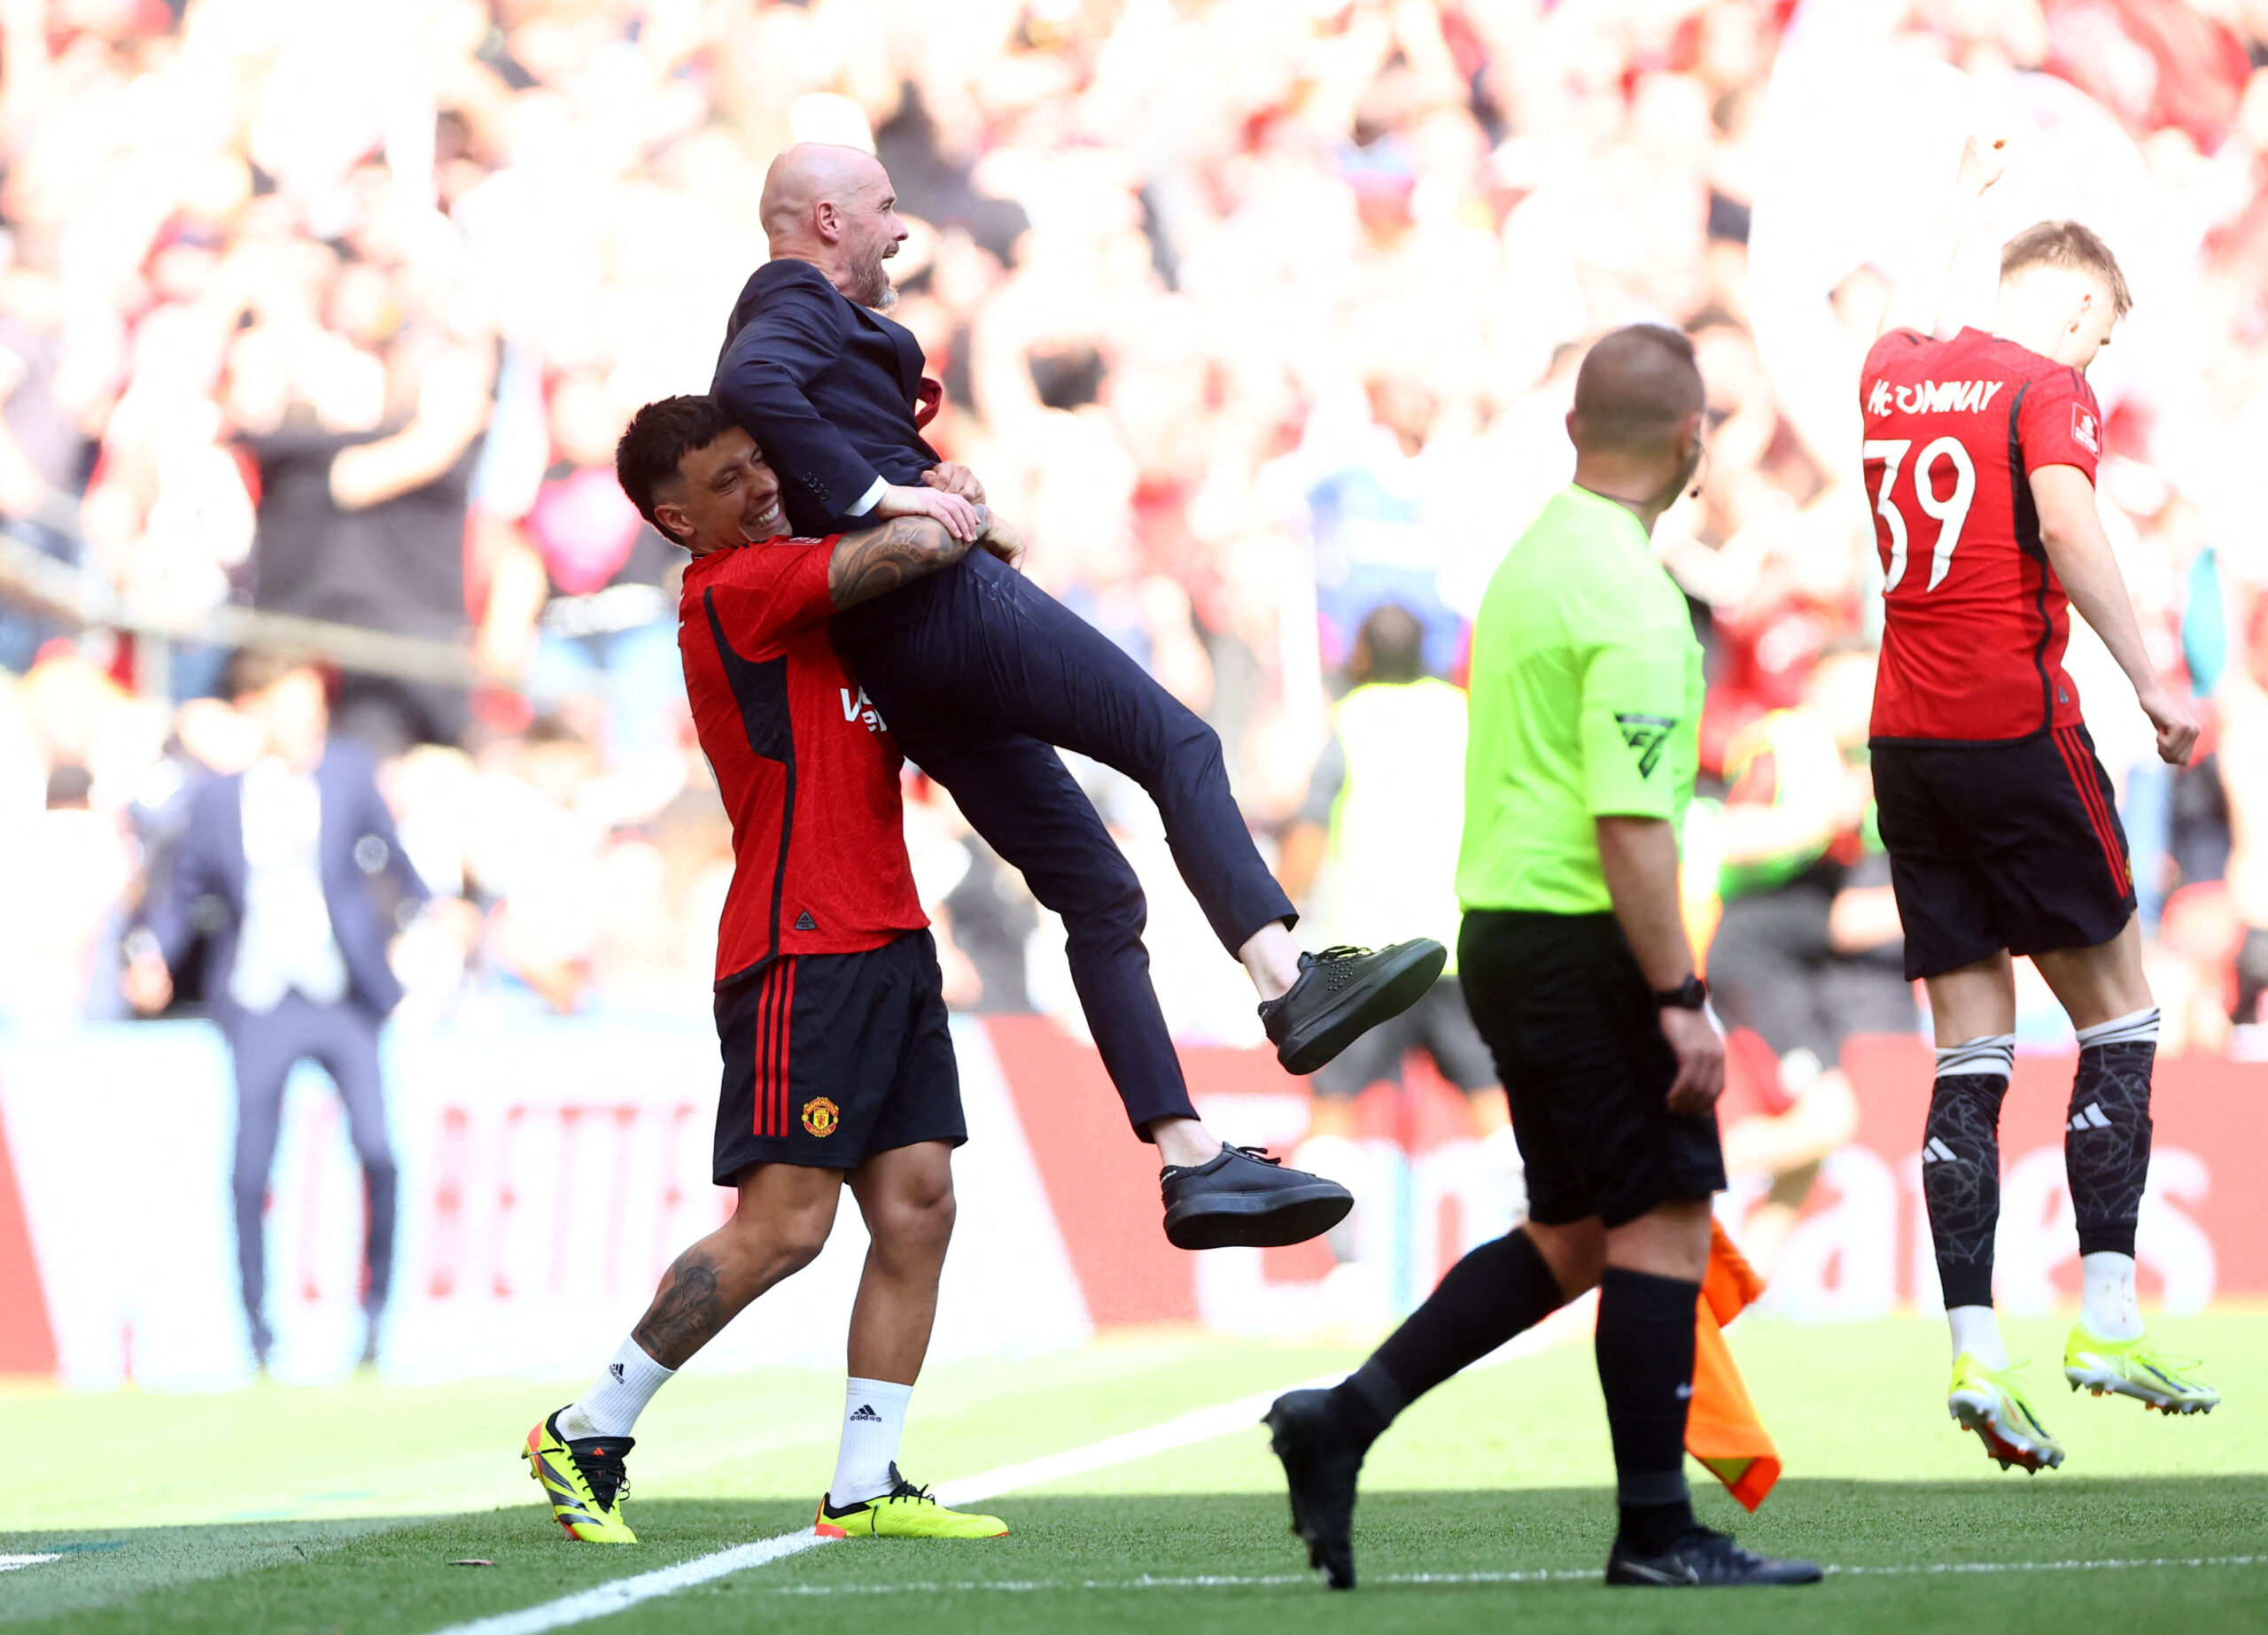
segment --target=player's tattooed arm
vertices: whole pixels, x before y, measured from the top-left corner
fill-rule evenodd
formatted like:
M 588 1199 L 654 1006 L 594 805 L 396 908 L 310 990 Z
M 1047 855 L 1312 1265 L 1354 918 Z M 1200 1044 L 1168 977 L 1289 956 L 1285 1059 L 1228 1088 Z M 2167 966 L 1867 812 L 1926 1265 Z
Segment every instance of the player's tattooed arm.
M 970 548 L 970 542 L 954 539 L 939 522 L 921 515 L 894 518 L 882 526 L 843 536 L 835 546 L 829 565 L 829 588 L 835 610 L 841 611 L 892 592 L 917 579 L 959 562 Z
M 633 1331 L 633 1337 L 663 1368 L 680 1368 L 728 1321 L 733 1313 L 726 1311 L 720 1299 L 716 1260 L 697 1244 L 677 1259 L 647 1313 Z

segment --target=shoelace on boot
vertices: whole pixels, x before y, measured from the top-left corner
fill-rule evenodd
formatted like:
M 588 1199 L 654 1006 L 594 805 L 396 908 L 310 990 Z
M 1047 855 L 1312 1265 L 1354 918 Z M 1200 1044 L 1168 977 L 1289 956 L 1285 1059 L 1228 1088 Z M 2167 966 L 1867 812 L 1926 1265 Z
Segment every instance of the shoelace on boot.
M 594 1497 L 602 1507 L 611 1508 L 630 1486 L 623 1455 L 580 1451 L 571 1445 L 569 1451 L 574 1465 L 591 1490 Z
M 1240 1154 L 1254 1161 L 1273 1167 L 1282 1167 L 1283 1160 L 1270 1155 L 1264 1147 L 1224 1144 L 1223 1152 Z M 1165 1166 L 1161 1169 L 1161 1181 L 1192 1174 L 1207 1166 Z M 1216 1160 L 1208 1159 L 1208 1165 Z

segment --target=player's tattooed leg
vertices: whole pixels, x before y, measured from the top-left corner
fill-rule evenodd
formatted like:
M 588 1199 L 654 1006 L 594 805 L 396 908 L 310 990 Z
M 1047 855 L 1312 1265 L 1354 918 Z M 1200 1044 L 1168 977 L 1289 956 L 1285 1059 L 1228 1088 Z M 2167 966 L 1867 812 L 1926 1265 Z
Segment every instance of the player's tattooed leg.
M 2132 1256 L 2139 1208 L 2147 1178 L 2153 1128 L 2149 1109 L 2159 1012 L 2153 1009 L 2081 1031 L 2079 1061 L 2067 1117 L 2066 1162 L 2081 1254 L 2108 1251 Z
M 682 1253 L 671 1267 L 649 1309 L 633 1331 L 633 1337 L 655 1360 L 668 1368 L 679 1368 L 716 1334 L 730 1318 L 720 1299 L 716 1261 L 698 1244 Z
M 1922 1158 L 1922 1183 L 1945 1303 L 1949 1306 L 1990 1306 L 1995 1234 L 2000 1204 L 2000 1161 L 1996 1126 L 2008 1078 L 1999 1074 L 1953 1073 L 1936 1079 L 1927 1120 Z

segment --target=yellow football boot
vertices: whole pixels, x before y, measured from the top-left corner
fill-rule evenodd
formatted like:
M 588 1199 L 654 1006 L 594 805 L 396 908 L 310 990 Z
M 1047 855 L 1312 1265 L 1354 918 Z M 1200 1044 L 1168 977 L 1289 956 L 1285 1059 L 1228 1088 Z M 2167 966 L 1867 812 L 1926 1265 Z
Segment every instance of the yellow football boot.
M 928 1492 L 904 1480 L 894 1463 L 889 1468 L 893 1485 L 889 1492 L 869 1501 L 837 1509 L 824 1497 L 815 1517 L 813 1532 L 819 1537 L 834 1538 L 869 1537 L 884 1538 L 979 1538 L 1004 1536 L 1010 1530 L 998 1517 L 955 1511 L 940 1505 Z
M 2145 1336 L 2118 1342 L 2101 1340 L 2075 1323 L 2067 1339 L 2062 1370 L 2074 1392 L 2084 1387 L 2096 1396 L 2115 1393 L 2132 1397 L 2168 1414 L 2209 1413 L 2222 1400 L 2219 1391 L 2183 1375 L 2181 1371 L 2198 1366 L 2197 1360 L 2173 1357 L 2153 1351 Z
M 629 1487 L 623 1460 L 634 1444 L 630 1437 L 564 1439 L 558 1428 L 556 1412 L 530 1430 L 522 1455 L 544 1492 L 554 1515 L 571 1538 L 585 1542 L 634 1545 L 637 1537 L 620 1515 L 620 1501 Z
M 2018 1391 L 2016 1376 L 2024 1365 L 2018 1363 L 1999 1370 L 1987 1368 L 1974 1354 L 1964 1352 L 1956 1358 L 1948 1398 L 1948 1412 L 1963 1428 L 1976 1432 L 2003 1470 L 2016 1465 L 2035 1475 L 2041 1468 L 2054 1468 L 2064 1461 L 2064 1449 L 2038 1420 Z

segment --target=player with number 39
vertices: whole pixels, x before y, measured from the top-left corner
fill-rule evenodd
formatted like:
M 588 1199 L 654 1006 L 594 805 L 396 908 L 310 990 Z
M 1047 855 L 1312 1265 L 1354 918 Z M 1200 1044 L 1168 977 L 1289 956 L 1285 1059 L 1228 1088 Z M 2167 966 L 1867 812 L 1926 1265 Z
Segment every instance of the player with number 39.
M 1890 299 L 1860 380 L 1864 472 L 1884 576 L 1885 624 L 1870 735 L 1876 800 L 1905 935 L 1906 976 L 1926 980 L 1938 1050 L 1921 1171 L 1955 1356 L 1948 1410 L 2004 1468 L 2058 1466 L 2064 1451 L 2034 1415 L 2003 1348 L 1992 1305 L 1992 1247 L 1999 1211 L 1998 1114 L 2011 1076 L 2016 1013 L 2011 956 L 2030 956 L 2070 1017 L 2082 1048 L 2067 1122 L 2066 1158 L 2083 1272 L 2083 1305 L 2062 1359 L 2071 1389 L 2124 1394 L 2170 1413 L 2209 1412 L 2220 1398 L 2147 1342 L 2134 1297 L 2134 1239 L 2150 1149 L 2149 1096 L 2159 1018 L 2144 976 L 2126 841 L 2063 660 L 2074 603 L 2130 680 L 2168 763 L 2186 763 L 2198 732 L 2185 701 L 2160 677 L 2144 643 L 2094 504 L 2103 422 L 2084 373 L 2131 304 L 2126 283 L 2108 244 L 2078 221 L 2041 221 L 2006 243 L 1991 332 L 1967 327 L 1937 339 L 1961 237 L 2010 159 L 2007 142 L 1971 138 L 1964 149 L 1953 197 Z

